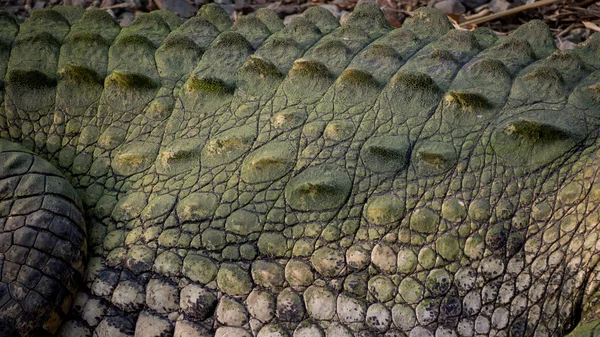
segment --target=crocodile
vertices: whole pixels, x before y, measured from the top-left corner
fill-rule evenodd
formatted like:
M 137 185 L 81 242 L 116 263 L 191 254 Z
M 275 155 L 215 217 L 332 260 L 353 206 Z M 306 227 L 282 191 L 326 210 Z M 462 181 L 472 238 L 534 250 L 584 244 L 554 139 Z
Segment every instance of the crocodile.
M 195 17 L 184 21 L 167 11 L 140 14 L 130 25 L 121 29 L 105 11 L 65 6 L 37 10 L 22 24 L 5 11 L 0 14 L 0 336 L 122 337 L 127 336 L 387 337 L 532 336 L 598 336 L 600 332 L 600 32 L 571 50 L 557 50 L 550 29 L 541 21 L 528 22 L 507 37 L 498 37 L 490 29 L 456 30 L 444 14 L 431 8 L 417 9 L 401 28 L 393 29 L 375 3 L 363 3 L 342 24 L 324 8 L 311 8 L 285 26 L 273 11 L 262 9 L 233 22 L 218 4 L 203 5 Z

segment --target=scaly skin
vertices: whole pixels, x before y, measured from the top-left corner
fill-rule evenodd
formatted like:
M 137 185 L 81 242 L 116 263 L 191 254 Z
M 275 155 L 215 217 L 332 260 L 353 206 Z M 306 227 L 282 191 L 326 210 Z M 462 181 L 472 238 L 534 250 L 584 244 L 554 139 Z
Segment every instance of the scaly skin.
M 561 336 L 578 326 L 573 336 L 595 337 L 600 329 L 599 219 L 600 215 L 600 35 L 596 34 L 572 51 L 557 51 L 548 28 L 538 21 L 526 24 L 509 37 L 498 40 L 490 30 L 455 31 L 442 13 L 422 8 L 400 29 L 392 30 L 375 4 L 362 4 L 342 27 L 325 9 L 311 8 L 285 28 L 273 12 L 262 10 L 233 24 L 218 5 L 205 5 L 195 17 L 183 23 L 172 14 L 160 11 L 139 16 L 130 26 L 121 30 L 105 12 L 67 7 L 37 11 L 20 27 L 8 13 L 0 12 L 0 156 L 0 336 L 57 334 L 64 337 L 178 336 L 330 336 Z

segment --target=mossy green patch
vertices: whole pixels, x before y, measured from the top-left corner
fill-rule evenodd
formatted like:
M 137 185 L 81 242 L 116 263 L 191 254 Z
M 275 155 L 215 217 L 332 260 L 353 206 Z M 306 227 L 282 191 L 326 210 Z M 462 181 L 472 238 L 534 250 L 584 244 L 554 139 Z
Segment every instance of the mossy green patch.
M 122 37 L 117 38 L 115 42 L 115 46 L 129 46 L 133 45 L 144 46 L 144 47 L 154 49 L 154 46 L 152 42 L 147 38 L 141 35 L 136 34 L 134 35 L 126 35 Z
M 539 143 L 537 142 L 546 143 L 564 140 L 571 138 L 571 135 L 568 131 L 550 124 L 541 123 L 525 120 L 520 120 L 513 122 L 504 127 L 503 133 L 510 136 L 510 135 L 527 140 L 534 143 Z
M 365 2 L 357 5 L 345 23 L 348 26 L 355 26 L 368 33 L 369 35 L 376 36 L 383 34 L 392 28 L 390 24 L 377 4 Z
M 450 51 L 442 49 L 434 49 L 428 56 L 430 59 L 438 61 L 446 61 L 457 62 L 456 58 L 454 56 Z
M 226 49 L 236 49 L 245 50 L 249 53 L 253 52 L 253 48 L 250 42 L 242 35 L 238 33 L 234 32 L 228 32 L 220 34 L 217 40 L 212 48 L 225 50 Z
M 14 16 L 6 11 L 0 10 L 0 27 L 3 27 L 0 31 L 0 41 L 8 45 L 9 46 L 15 38 L 19 30 L 18 22 Z M 9 50 L 8 48 L 4 50 Z
M 250 94 L 250 95 L 257 96 L 274 92 L 280 82 L 283 78 L 283 75 L 275 65 L 267 60 L 255 57 L 249 57 L 241 68 L 238 69 L 236 81 L 237 86 Z
M 439 224 L 439 215 L 435 213 L 431 210 L 427 208 L 420 208 L 415 210 L 411 216 L 409 221 L 409 225 L 411 229 L 420 233 L 430 234 L 436 232 Z
M 316 61 L 305 59 L 297 59 L 294 63 L 288 77 L 298 77 L 319 78 L 332 79 L 333 76 L 328 69 L 324 64 Z
M 482 77 L 488 79 L 493 79 L 498 77 L 507 78 L 505 77 L 511 78 L 505 65 L 501 61 L 491 58 L 483 58 L 479 60 L 468 66 L 467 71 L 475 77 Z
M 191 76 L 186 83 L 185 88 L 189 91 L 201 91 L 208 94 L 220 95 L 231 95 L 235 92 L 235 87 L 227 84 L 223 81 L 221 79 L 208 77 L 203 78 L 199 78 Z
M 59 24 L 70 25 L 67 19 L 63 16 L 57 11 L 52 9 L 47 9 L 42 9 L 36 10 L 31 13 L 31 17 L 27 20 L 28 24 L 36 24 L 41 23 L 52 22 L 52 24 Z
M 178 50 L 190 50 L 198 52 L 201 52 L 201 48 L 188 37 L 183 35 L 176 34 L 174 35 L 169 35 L 165 40 L 159 49 L 170 49 L 170 48 Z
M 115 70 L 106 78 L 106 82 L 110 83 L 127 90 L 152 90 L 157 89 L 159 85 L 156 81 L 149 77 L 143 74 L 125 71 Z
M 338 80 L 341 84 L 348 85 L 356 87 L 367 87 L 378 88 L 380 85 L 374 77 L 370 73 L 363 71 L 359 69 L 350 68 L 345 70 L 341 75 Z
M 444 97 L 445 103 L 451 106 L 456 106 L 459 111 L 464 113 L 468 113 L 477 112 L 481 110 L 485 110 L 492 109 L 493 105 L 483 96 L 479 94 L 467 92 L 453 91 L 449 91 Z
M 383 136 L 379 137 L 372 137 L 367 140 L 361 150 L 360 155 L 363 162 L 371 171 L 380 173 L 387 172 L 396 172 L 405 168 L 408 163 L 408 156 L 410 145 L 406 137 L 400 136 Z
M 284 257 L 288 251 L 287 242 L 286 238 L 281 233 L 273 232 L 265 232 L 260 235 L 257 244 L 259 250 L 263 255 L 274 258 L 277 257 Z
M 498 39 L 498 38 L 493 30 L 487 27 L 478 27 L 473 33 L 480 47 L 484 49 L 489 47 L 495 43 Z
M 436 245 L 435 245 L 437 253 L 445 259 L 449 261 L 453 261 L 457 259 L 460 255 L 461 251 L 458 239 L 454 236 L 450 234 L 446 234 L 436 240 Z
M 191 280 L 195 282 L 199 282 L 201 284 L 207 284 L 213 281 L 217 275 L 218 271 L 218 267 L 213 261 L 206 257 L 200 255 L 194 254 L 188 254 L 185 258 L 183 262 L 183 274 Z
M 390 228 L 396 228 L 399 224 L 399 220 L 403 218 L 405 213 L 405 201 L 392 194 L 386 194 L 379 196 L 372 196 L 366 206 L 364 214 L 369 222 L 375 225 L 382 225 L 387 226 Z
M 266 60 L 259 58 L 254 57 L 250 57 L 239 71 L 247 71 L 254 74 L 259 76 L 260 78 L 264 77 L 275 78 L 280 78 L 284 75 L 270 62 Z
M 56 37 L 49 33 L 45 32 L 34 34 L 30 34 L 23 36 L 19 35 L 15 43 L 14 48 L 22 46 L 26 48 L 35 45 L 41 45 L 52 49 L 56 49 L 56 50 L 60 49 L 61 43 Z
M 544 58 L 550 55 L 557 49 L 555 44 L 553 35 L 549 27 L 542 20 L 532 20 L 518 27 L 511 35 L 512 37 L 526 41 L 530 45 L 538 59 Z
M 241 176 L 242 180 L 248 183 L 256 183 L 273 181 L 282 177 L 292 169 L 295 163 L 297 147 L 287 142 L 271 142 L 251 153 L 244 161 L 241 168 Z
M 69 36 L 69 43 L 80 43 L 93 44 L 98 46 L 109 47 L 110 45 L 101 35 L 93 32 L 83 32 L 81 33 L 77 33 Z
M 197 15 L 210 22 L 221 31 L 223 31 L 231 27 L 232 23 L 227 13 L 222 7 L 215 3 L 209 3 L 202 6 L 198 12 Z
M 160 18 L 164 23 L 168 25 L 169 29 L 172 31 L 179 27 L 183 22 L 183 20 L 176 15 L 173 11 L 166 10 L 160 9 L 162 10 L 155 10 L 150 13 Z
M 339 21 L 334 17 L 330 11 L 322 7 L 314 6 L 309 8 L 303 12 L 302 17 L 315 26 L 324 34 L 328 34 L 340 26 Z
M 234 25 L 231 30 L 239 33 L 245 37 L 250 43 L 255 48 L 261 45 L 263 41 L 267 39 L 271 34 L 270 30 L 257 18 L 253 16 L 241 16 L 237 18 L 235 25 Z
M 352 185 L 350 178 L 345 170 L 332 165 L 322 165 L 320 166 L 315 166 L 305 170 L 290 180 L 285 189 L 285 196 L 287 201 L 291 207 L 298 210 L 315 211 L 338 208 L 345 203 L 350 193 Z
M 458 158 L 454 145 L 447 143 L 441 142 L 423 141 L 422 143 L 417 145 L 413 155 L 415 164 L 419 170 L 419 173 L 422 173 L 426 175 L 443 173 L 456 166 Z
M 412 91 L 424 91 L 436 93 L 439 92 L 439 89 L 435 83 L 430 77 L 425 74 L 421 73 L 413 73 L 399 72 L 392 78 L 392 85 L 402 87 Z
M 103 85 L 104 79 L 95 71 L 86 67 L 83 67 L 71 64 L 67 64 L 65 67 L 59 70 L 59 80 L 68 80 L 72 82 L 76 83 L 80 85 L 84 84 L 97 85 Z
M 31 90 L 47 88 L 51 87 L 55 87 L 57 83 L 55 79 L 37 70 L 22 70 L 12 70 L 8 72 L 7 79 L 7 84 L 19 87 L 26 88 Z
M 275 12 L 266 8 L 259 8 L 254 14 L 269 30 L 270 32 L 274 33 L 283 29 L 285 26 L 283 22 L 277 15 Z
M 412 18 L 407 19 L 403 25 L 403 28 L 408 30 L 415 34 L 419 39 L 431 41 L 432 40 L 442 36 L 452 29 L 453 27 L 446 15 L 442 12 L 433 8 L 423 7 L 416 10 Z

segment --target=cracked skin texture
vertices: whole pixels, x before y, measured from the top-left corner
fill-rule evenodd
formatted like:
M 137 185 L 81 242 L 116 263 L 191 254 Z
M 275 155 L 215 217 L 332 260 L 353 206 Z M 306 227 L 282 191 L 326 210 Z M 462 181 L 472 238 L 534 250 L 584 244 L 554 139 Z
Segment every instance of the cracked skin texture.
M 160 11 L 139 15 L 131 25 L 121 30 L 105 12 L 68 7 L 36 11 L 20 26 L 11 15 L 0 11 L 0 288 L 0 336 L 122 337 L 127 336 L 270 336 L 388 336 L 597 336 L 600 332 L 600 164 L 600 34 L 596 34 L 571 51 L 557 51 L 548 28 L 538 21 L 527 23 L 507 38 L 496 38 L 490 30 L 455 31 L 442 13 L 422 8 L 400 29 L 392 29 L 374 4 L 361 4 L 342 26 L 325 9 L 311 8 L 285 28 L 274 13 L 263 9 L 232 24 L 222 8 L 209 3 L 194 18 L 182 22 L 171 13 Z

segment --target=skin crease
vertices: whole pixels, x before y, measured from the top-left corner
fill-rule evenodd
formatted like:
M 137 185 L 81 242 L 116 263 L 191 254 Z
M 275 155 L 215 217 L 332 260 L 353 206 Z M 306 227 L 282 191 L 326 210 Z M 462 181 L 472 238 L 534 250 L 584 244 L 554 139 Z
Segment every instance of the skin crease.
M 138 16 L 130 26 L 121 29 L 106 12 L 67 7 L 36 11 L 20 26 L 8 13 L 0 12 L 0 293 L 0 336 L 419 336 L 596 336 L 600 322 L 597 289 L 600 283 L 599 251 L 600 185 L 598 130 L 600 118 L 600 35 L 594 35 L 573 50 L 558 52 L 548 27 L 538 20 L 525 24 L 507 38 L 498 38 L 489 30 L 455 31 L 443 13 L 429 8 L 421 9 L 399 29 L 393 29 L 375 4 L 361 4 L 342 26 L 326 9 L 312 7 L 286 27 L 274 13 L 263 9 L 232 24 L 224 10 L 210 3 L 185 22 L 162 10 Z

